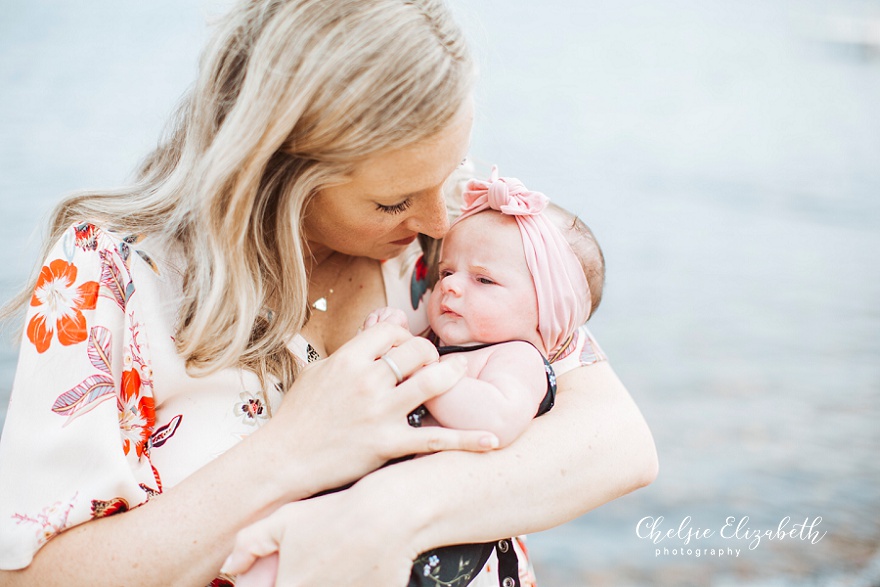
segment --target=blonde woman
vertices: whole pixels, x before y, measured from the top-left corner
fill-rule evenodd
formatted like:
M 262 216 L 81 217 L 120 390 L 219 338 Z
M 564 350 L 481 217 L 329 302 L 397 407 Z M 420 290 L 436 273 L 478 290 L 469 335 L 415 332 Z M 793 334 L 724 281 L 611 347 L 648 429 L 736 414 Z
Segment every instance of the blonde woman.
M 418 307 L 412 251 L 417 235 L 441 238 L 448 228 L 442 185 L 465 156 L 472 122 L 472 65 L 459 30 L 440 1 L 430 0 L 242 0 L 221 23 L 203 55 L 199 80 L 185 100 L 166 142 L 146 161 L 138 182 L 121 190 L 77 194 L 56 208 L 38 276 L 7 310 L 26 308 L 25 331 L 0 451 L 0 582 L 4 585 L 229 585 L 235 580 L 219 571 L 239 531 L 268 515 L 269 538 L 280 550 L 280 585 L 404 585 L 416 554 L 444 544 L 485 541 L 550 528 L 651 481 L 657 460 L 645 422 L 606 361 L 591 361 L 559 378 L 557 407 L 505 450 L 490 433 L 407 426 L 407 413 L 455 384 L 465 369 L 451 361 L 439 363 L 432 345 L 388 323 L 354 336 L 367 312 L 405 297 Z M 390 458 L 415 453 L 436 454 L 372 472 Z M 339 494 L 303 499 L 367 475 L 359 484 Z M 505 581 L 492 570 L 477 578 L 488 585 Z

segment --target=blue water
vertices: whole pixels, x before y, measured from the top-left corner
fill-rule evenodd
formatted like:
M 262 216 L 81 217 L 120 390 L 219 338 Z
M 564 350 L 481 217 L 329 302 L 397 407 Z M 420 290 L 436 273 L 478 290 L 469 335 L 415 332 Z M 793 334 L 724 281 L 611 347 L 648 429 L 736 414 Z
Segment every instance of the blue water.
M 862 42 L 880 19 L 880 4 L 872 1 L 750 0 L 735 2 L 548 0 L 539 4 L 496 0 L 459 0 L 456 5 L 480 60 L 482 74 L 472 154 L 579 212 L 604 244 L 609 284 L 592 327 L 652 427 L 662 463 L 656 483 L 557 529 L 533 536 L 531 543 L 542 587 L 669 585 L 854 585 L 880 568 L 872 558 L 880 542 L 880 309 L 880 54 Z M 32 268 L 41 219 L 58 196 L 73 189 L 119 184 L 155 142 L 167 114 L 194 74 L 205 17 L 218 12 L 218 2 L 96 0 L 84 5 L 37 0 L 4 5 L 0 28 L 0 203 L 3 216 L 0 295 L 8 298 Z M 774 530 L 787 515 L 793 524 L 821 517 L 822 540 L 765 540 L 752 551 L 746 541 L 718 536 L 727 516 L 749 519 L 751 529 Z M 684 548 L 741 549 L 740 556 L 673 555 L 683 541 L 672 537 L 657 545 L 636 536 L 636 524 L 646 516 L 664 516 L 663 529 L 677 528 L 684 518 L 715 533 Z M 14 365 L 14 345 L 5 342 L 0 351 L 0 397 L 9 393 Z

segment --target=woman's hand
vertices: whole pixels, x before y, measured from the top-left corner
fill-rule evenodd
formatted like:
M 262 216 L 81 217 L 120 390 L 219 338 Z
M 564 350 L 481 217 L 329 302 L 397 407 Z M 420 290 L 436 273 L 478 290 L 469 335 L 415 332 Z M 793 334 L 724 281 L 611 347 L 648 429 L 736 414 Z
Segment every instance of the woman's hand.
M 267 466 L 277 467 L 281 477 L 280 482 L 302 487 L 304 474 L 315 484 L 304 493 L 310 494 L 339 486 L 359 478 L 394 458 L 410 454 L 451 450 L 486 451 L 498 446 L 497 438 L 487 432 L 454 430 L 434 427 L 412 428 L 407 423 L 407 414 L 426 401 L 449 390 L 465 373 L 464 362 L 438 361 L 437 351 L 431 343 L 391 323 L 381 322 L 359 334 L 326 359 L 312 364 L 305 368 L 271 420 L 258 434 L 271 435 L 273 449 Z M 290 499 L 303 498 L 303 493 L 291 494 Z
M 420 552 L 445 544 L 491 541 L 498 537 L 543 530 L 566 521 L 651 481 L 656 473 L 656 455 L 650 433 L 635 405 L 607 362 L 575 370 L 560 377 L 556 408 L 532 423 L 523 436 L 507 448 L 483 454 L 447 452 L 386 467 L 371 474 L 346 491 L 284 506 L 271 516 L 241 531 L 225 569 L 242 573 L 258 558 L 280 553 L 279 584 L 351 585 L 356 576 L 358 585 L 405 586 L 412 561 Z
M 235 584 L 241 587 L 271 587 L 276 584 L 276 575 L 281 578 L 278 585 L 302 585 L 384 587 L 405 586 L 408 581 L 413 560 L 417 555 L 406 523 L 392 523 L 388 511 L 380 508 L 393 508 L 393 503 L 357 500 L 354 489 L 285 505 L 270 516 L 242 530 L 237 536 L 234 550 L 222 567 L 224 573 L 239 575 Z

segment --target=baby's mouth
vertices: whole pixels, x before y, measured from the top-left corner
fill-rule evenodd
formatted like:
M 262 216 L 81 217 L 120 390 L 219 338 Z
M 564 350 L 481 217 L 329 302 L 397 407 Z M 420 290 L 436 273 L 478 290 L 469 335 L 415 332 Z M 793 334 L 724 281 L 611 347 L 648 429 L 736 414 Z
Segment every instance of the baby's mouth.
M 444 304 L 441 304 L 441 313 L 445 315 L 451 315 L 455 317 L 461 317 L 461 315 L 455 311 L 453 310 L 448 306 Z

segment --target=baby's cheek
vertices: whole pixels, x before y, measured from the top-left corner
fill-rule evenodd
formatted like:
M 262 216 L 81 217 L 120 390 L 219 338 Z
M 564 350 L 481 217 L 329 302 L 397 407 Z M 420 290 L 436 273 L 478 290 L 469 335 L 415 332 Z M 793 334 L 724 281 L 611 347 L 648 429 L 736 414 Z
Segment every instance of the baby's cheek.
M 440 300 L 441 296 L 438 294 L 429 296 L 427 308 L 427 313 L 429 324 L 433 326 L 435 323 L 436 318 L 440 315 Z
M 475 340 L 485 342 L 495 342 L 499 340 L 503 340 L 503 333 L 506 329 L 506 320 L 500 316 L 493 316 L 484 312 L 469 316 L 468 325 Z

